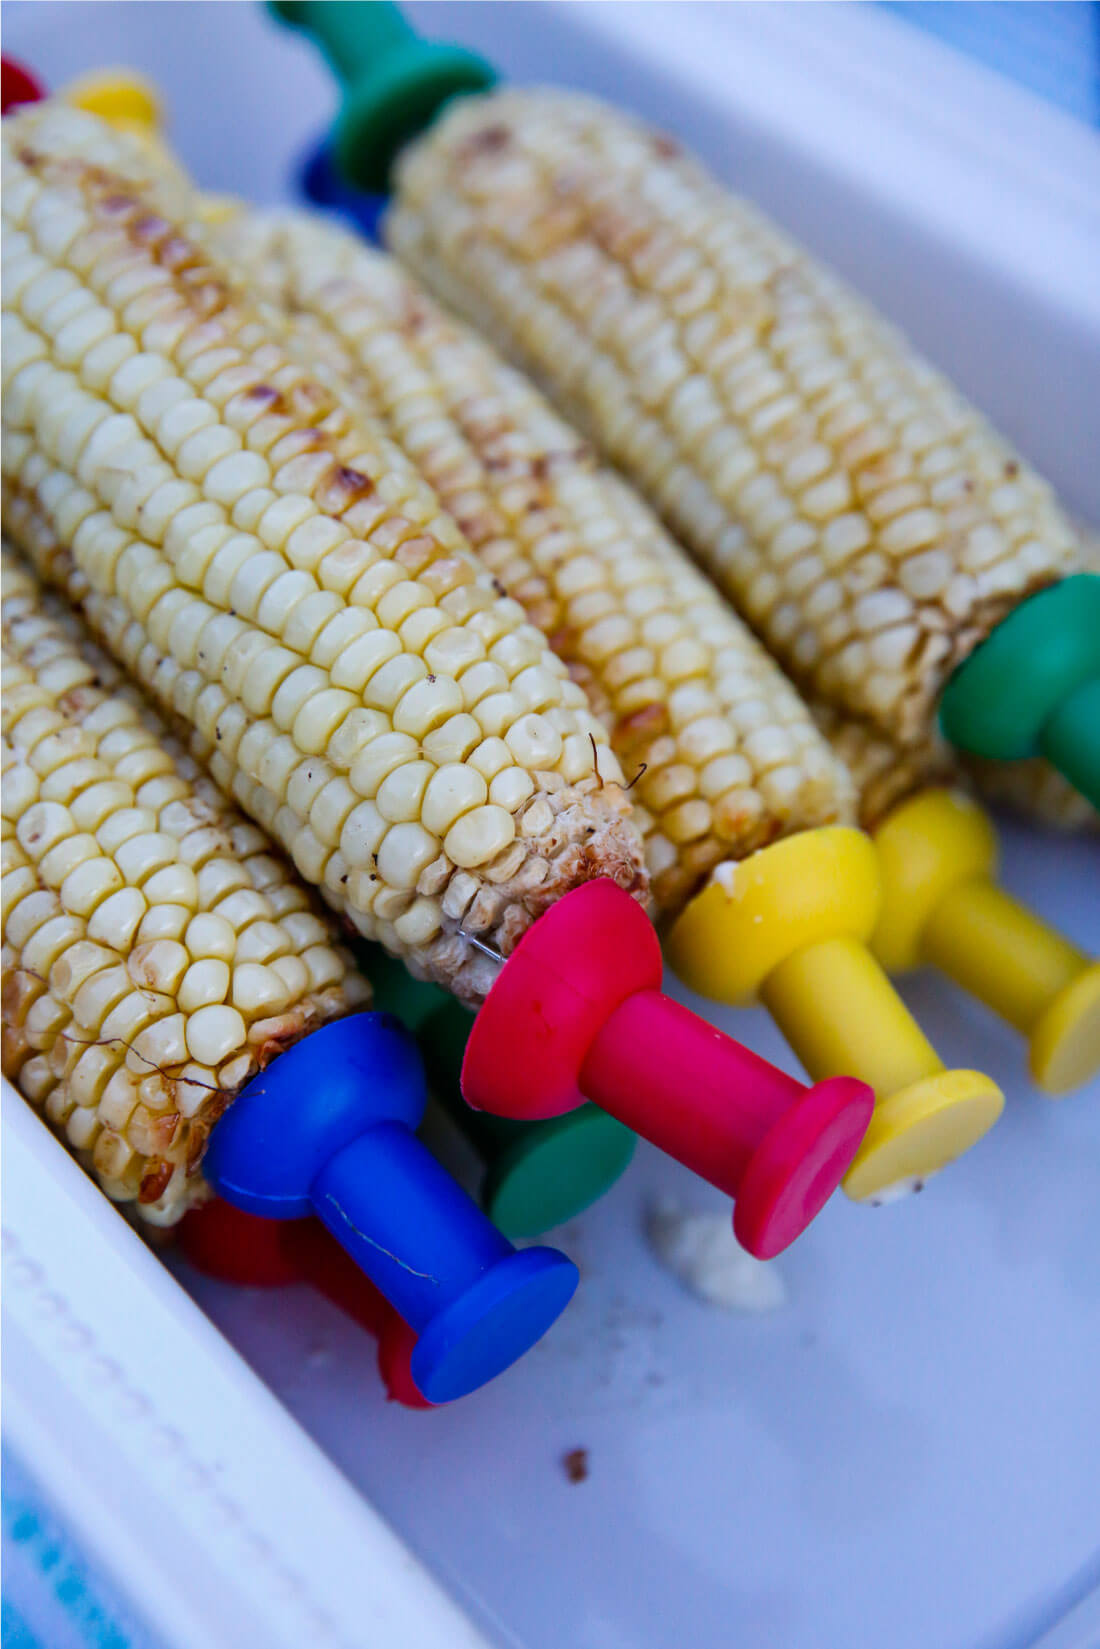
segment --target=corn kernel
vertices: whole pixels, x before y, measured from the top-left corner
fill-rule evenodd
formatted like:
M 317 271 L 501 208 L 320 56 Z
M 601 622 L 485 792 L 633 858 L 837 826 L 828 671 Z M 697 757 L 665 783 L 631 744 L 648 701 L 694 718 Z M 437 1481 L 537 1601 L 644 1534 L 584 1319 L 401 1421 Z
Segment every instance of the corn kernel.
M 245 1022 L 237 1008 L 222 1004 L 201 1007 L 186 1019 L 186 1055 L 198 1063 L 209 1066 L 216 1066 L 244 1044 L 246 1036 Z
M 200 1008 L 224 1002 L 230 990 L 230 970 L 226 961 L 205 956 L 202 960 L 189 963 L 178 985 L 177 996 L 181 1009 L 188 1015 Z
M 448 832 L 443 844 L 444 850 L 450 859 L 461 868 L 468 869 L 485 864 L 512 842 L 515 834 L 515 825 L 510 812 L 498 805 L 487 804 L 472 810 L 456 822 Z

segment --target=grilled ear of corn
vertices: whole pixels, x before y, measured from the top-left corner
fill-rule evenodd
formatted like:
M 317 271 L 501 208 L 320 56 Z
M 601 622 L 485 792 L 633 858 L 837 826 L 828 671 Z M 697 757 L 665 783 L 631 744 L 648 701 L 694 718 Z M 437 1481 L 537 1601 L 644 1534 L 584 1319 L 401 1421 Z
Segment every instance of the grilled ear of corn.
M 589 878 L 608 877 L 643 898 L 647 883 L 618 764 L 581 692 L 514 602 L 501 598 L 419 474 L 370 422 L 352 418 L 336 397 L 286 355 L 277 338 L 185 227 L 197 205 L 173 172 L 162 176 L 142 150 L 85 114 L 41 104 L 3 123 L 4 523 L 40 568 L 81 600 L 89 622 L 161 705 L 197 730 L 216 780 L 269 829 L 308 879 L 363 932 L 475 1005 L 496 975 L 479 944 L 507 955 L 531 921 L 558 897 Z
M 233 810 L 136 695 L 104 681 L 112 671 L 72 617 L 43 598 L 33 579 L 5 548 L 3 559 L 3 1069 L 94 1173 L 107 1194 L 155 1223 L 170 1224 L 205 1194 L 198 1166 L 209 1132 L 229 1101 L 270 1059 L 318 1025 L 368 1003 L 369 988 L 333 932 L 258 829 Z
M 377 415 L 451 511 L 482 561 L 545 634 L 610 730 L 612 745 L 630 776 L 658 912 L 674 916 L 719 861 L 744 856 L 790 831 L 849 818 L 852 793 L 844 771 L 830 757 L 801 700 L 769 656 L 635 494 L 604 466 L 534 389 L 477 337 L 448 318 L 393 260 L 306 213 L 239 213 L 217 236 L 217 245 L 260 293 L 281 304 L 291 346 Z
M 636 482 L 809 695 L 877 725 L 899 744 L 920 743 L 931 726 L 939 694 L 954 669 L 1020 600 L 1072 570 L 1076 536 L 1047 487 L 956 392 L 863 303 L 753 208 L 733 198 L 670 140 L 582 96 L 517 89 L 457 100 L 404 155 L 397 168 L 397 202 L 387 219 L 389 241 L 441 296 L 468 316 L 541 382 L 562 409 Z

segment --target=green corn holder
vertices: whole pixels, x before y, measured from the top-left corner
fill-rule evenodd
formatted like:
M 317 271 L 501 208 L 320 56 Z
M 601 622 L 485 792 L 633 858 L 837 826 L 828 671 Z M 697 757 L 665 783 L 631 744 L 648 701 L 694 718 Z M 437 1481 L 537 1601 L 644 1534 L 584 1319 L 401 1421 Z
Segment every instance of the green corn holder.
M 486 90 L 496 82 L 496 74 L 482 58 L 464 48 L 421 39 L 404 20 L 398 9 L 382 0 L 272 0 L 269 8 L 277 18 L 313 37 L 345 89 L 343 105 L 333 130 L 332 143 L 336 163 L 347 180 L 363 190 L 385 192 L 392 163 L 405 143 L 428 126 L 440 108 L 454 96 Z
M 467 1138 L 486 1167 L 480 1200 L 487 1214 L 509 1239 L 537 1236 L 569 1220 L 599 1198 L 624 1172 L 634 1152 L 635 1135 L 607 1113 L 588 1103 L 563 1116 L 532 1123 L 516 1122 L 469 1109 L 460 1095 L 459 1076 L 473 1015 L 439 988 L 414 980 L 400 963 L 373 945 L 366 963 L 378 1010 L 392 1012 L 416 1036 L 434 1097 Z
M 1042 754 L 1096 807 L 1100 810 L 1100 575 L 1083 572 L 1032 596 L 1015 609 L 957 670 L 940 698 L 940 726 L 946 738 L 961 750 L 998 760 L 1014 760 Z

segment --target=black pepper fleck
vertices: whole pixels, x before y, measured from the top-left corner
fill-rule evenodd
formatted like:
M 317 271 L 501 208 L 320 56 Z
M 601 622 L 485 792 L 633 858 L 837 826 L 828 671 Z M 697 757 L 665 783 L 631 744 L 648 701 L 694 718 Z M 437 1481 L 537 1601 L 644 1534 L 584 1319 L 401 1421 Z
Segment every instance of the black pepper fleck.
M 579 1447 L 567 1451 L 562 1458 L 563 1467 L 570 1483 L 577 1484 L 586 1480 L 589 1475 L 589 1452 L 587 1448 Z

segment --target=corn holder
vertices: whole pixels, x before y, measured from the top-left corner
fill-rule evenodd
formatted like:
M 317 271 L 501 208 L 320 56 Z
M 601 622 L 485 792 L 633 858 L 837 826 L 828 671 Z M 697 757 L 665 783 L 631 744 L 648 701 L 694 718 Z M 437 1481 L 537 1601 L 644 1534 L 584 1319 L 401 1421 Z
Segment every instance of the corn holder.
M 854 1200 L 885 1201 L 915 1181 L 921 1183 L 980 1139 L 1000 1116 L 1004 1098 L 996 1085 L 979 1072 L 946 1069 L 869 949 L 881 914 L 882 886 L 876 849 L 864 833 L 840 827 L 788 838 L 717 875 L 674 925 L 668 939 L 669 960 L 689 985 L 734 1004 L 759 1000 L 769 1010 L 809 1074 L 819 1080 L 845 1068 L 857 1048 L 857 1066 L 877 1095 L 874 1116 L 843 1186 Z
M 939 725 L 945 737 L 960 750 L 982 758 L 1007 762 L 1042 756 L 1100 811 L 1100 574 L 1079 572 L 1024 599 L 952 674 L 939 698 Z
M 272 4 L 269 9 L 284 21 L 304 29 L 314 37 L 346 89 L 341 115 L 333 134 L 333 156 L 339 168 L 363 191 L 384 191 L 389 187 L 391 163 L 406 141 L 418 135 L 452 96 L 491 89 L 497 78 L 495 71 L 477 54 L 460 47 L 422 40 L 408 25 L 395 5 L 347 5 L 341 0 L 310 0 L 304 4 Z
M 635 1135 L 609 1115 L 589 1103 L 553 1120 L 519 1124 L 469 1108 L 460 1097 L 460 1072 L 474 1018 L 471 1013 L 437 987 L 416 981 L 400 963 L 375 948 L 366 965 L 377 1006 L 399 1018 L 416 1037 L 432 1094 L 480 1157 L 485 1171 L 479 1200 L 497 1227 L 510 1239 L 530 1238 L 572 1219 L 600 1197 L 624 1172 L 634 1153 Z
M 735 1199 L 734 1229 L 739 1241 L 759 1258 L 775 1256 L 805 1228 L 848 1168 L 866 1131 L 874 1101 L 867 1085 L 836 1073 L 809 1090 L 661 992 L 662 958 L 656 933 L 640 908 L 607 882 L 592 882 L 560 901 L 523 936 L 475 1019 L 463 1061 L 462 1090 L 468 1104 L 517 1120 L 559 1117 L 589 1099 Z
M 242 1286 L 273 1288 L 305 1283 L 313 1286 L 378 1341 L 378 1367 L 389 1397 L 405 1406 L 419 1408 L 430 1406 L 413 1380 L 409 1363 L 416 1345 L 413 1331 L 317 1219 L 273 1220 L 249 1214 L 218 1198 L 189 1211 L 178 1227 L 178 1247 L 188 1262 L 206 1276 Z
M 1038 1087 L 1058 1095 L 1085 1083 L 1100 1067 L 1100 965 L 997 885 L 998 844 L 991 819 L 978 804 L 954 790 L 929 789 L 896 806 L 874 832 L 883 887 L 882 907 L 872 938 L 873 949 L 885 968 L 898 973 L 926 964 L 938 968 L 1028 1038 L 1030 1071 Z
M 46 94 L 43 85 L 31 71 L 14 59 L 4 56 L 2 60 L 2 82 L 0 86 L 0 115 L 21 105 L 39 101 Z
M 1045 1091 L 1059 1095 L 1085 1082 L 1100 1066 L 1100 966 L 997 884 L 999 850 L 996 829 L 987 812 L 960 787 L 975 776 L 938 740 L 904 751 L 873 728 L 817 706 L 814 713 L 831 746 L 851 773 L 858 795 L 858 820 L 876 844 L 882 889 L 881 909 L 870 943 L 877 958 L 891 974 L 927 965 L 938 969 L 1029 1038 L 1031 1078 Z M 1095 815 L 1054 769 L 1041 762 L 992 765 L 994 778 L 1011 789 L 1031 817 L 1070 828 L 1095 821 Z
M 245 1212 L 278 1219 L 300 1219 L 313 1212 L 416 1332 L 417 1342 L 411 1364 L 416 1385 L 430 1401 L 446 1401 L 476 1389 L 517 1360 L 552 1324 L 571 1299 L 579 1279 L 575 1266 L 557 1251 L 539 1246 L 516 1251 L 414 1136 L 427 1098 L 423 1072 L 411 1038 L 387 1015 L 364 1014 L 335 1022 L 289 1050 L 242 1091 L 211 1136 L 203 1169 L 214 1190 Z
M 371 239 L 377 239 L 380 217 L 385 205 L 385 197 L 359 190 L 348 184 L 336 167 L 328 144 L 322 141 L 310 152 L 301 168 L 299 182 L 302 193 L 312 204 L 324 210 L 338 213 L 352 222 L 361 234 Z
M 88 72 L 67 83 L 60 95 L 68 103 L 106 121 L 114 128 L 131 134 L 144 144 L 157 140 L 163 123 L 161 100 L 155 84 L 133 69 L 117 70 L 108 68 Z
M 397 170 L 397 206 L 386 227 L 396 246 L 451 303 L 497 334 L 654 501 L 801 683 L 850 712 L 867 715 L 904 740 L 934 717 L 958 748 L 999 761 L 1043 754 L 1100 808 L 1100 577 L 1065 577 L 1072 541 L 1021 462 L 1001 448 L 868 313 L 754 213 L 728 197 L 669 141 L 583 98 L 521 90 L 483 97 L 434 122 L 442 106 L 493 86 L 492 69 L 452 65 L 446 46 L 419 41 L 388 5 L 288 4 L 271 9 L 315 37 L 347 87 L 333 148 L 348 176 L 370 187 L 392 178 L 396 159 L 417 131 L 431 130 Z M 882 417 L 829 401 L 817 412 L 825 381 L 804 386 L 787 354 L 810 313 L 832 328 L 835 366 L 849 349 L 852 376 L 862 375 L 869 347 L 881 353 Z M 921 454 L 941 441 L 947 460 L 918 481 L 899 435 L 902 421 Z M 863 555 L 850 600 L 829 603 L 827 569 Z M 701 344 L 699 303 L 685 304 L 691 281 L 708 286 L 713 324 Z M 662 358 L 641 362 L 645 334 L 670 333 Z M 967 463 L 978 473 L 990 507 L 975 515 Z M 831 528 L 815 578 L 803 566 L 821 531 Z M 759 311 L 758 361 L 745 355 L 755 306 Z M 810 429 L 785 443 L 784 424 L 800 412 Z M 723 281 L 730 310 L 729 338 L 722 337 Z M 577 371 L 578 338 L 591 353 L 588 369 Z M 962 498 L 961 528 L 943 516 Z M 725 419 L 727 439 L 704 445 Z M 681 382 L 698 387 L 694 397 L 672 393 Z M 717 280 L 702 248 L 715 252 Z M 745 485 L 759 468 L 756 496 Z
M 647 892 L 641 845 L 603 728 L 542 638 L 493 586 L 421 477 L 389 440 L 285 354 L 278 336 L 208 252 L 179 228 L 196 204 L 184 177 L 83 112 L 43 104 L 5 122 L 4 522 L 43 574 L 78 598 L 90 626 L 157 701 L 192 729 L 196 753 L 350 923 L 481 1009 L 465 1058 L 462 1089 L 473 1105 L 513 1117 L 564 1114 L 589 1093 L 607 1110 L 738 1197 L 737 1228 L 743 1244 L 762 1256 L 786 1245 L 819 1209 L 857 1150 L 873 1101 L 865 1084 L 843 1078 L 810 1092 L 660 995 L 660 947 L 639 902 Z M 267 1186 L 227 1148 L 221 1170 L 254 1205 L 282 1194 L 288 1214 L 305 1198 L 301 1175 Z M 52 268 L 44 242 L 64 222 L 66 268 Z M 78 329 L 56 353 L 54 329 L 74 318 Z M 130 481 L 142 492 L 140 531 L 135 535 Z M 577 1008 L 558 1044 L 548 1024 Z M 640 1006 L 648 1010 L 636 1035 L 625 1028 Z M 546 1049 L 539 1088 L 527 1086 Z M 241 1138 L 256 1138 L 242 1109 Z M 112 394 L 134 410 L 118 415 Z

